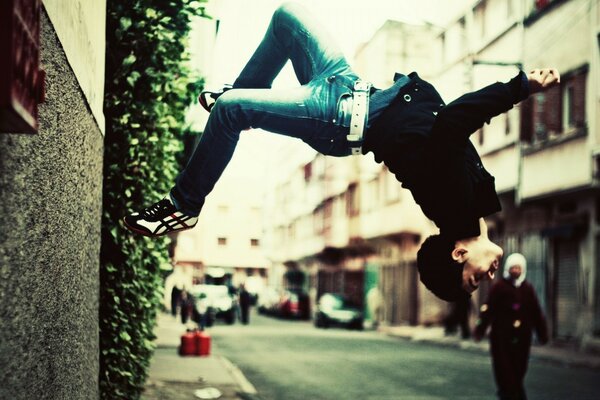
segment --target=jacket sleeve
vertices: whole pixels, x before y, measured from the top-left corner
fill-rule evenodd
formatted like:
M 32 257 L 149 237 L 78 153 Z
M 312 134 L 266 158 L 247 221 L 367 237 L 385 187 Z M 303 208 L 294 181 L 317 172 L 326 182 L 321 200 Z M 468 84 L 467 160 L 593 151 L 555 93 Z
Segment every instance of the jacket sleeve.
M 450 143 L 456 140 L 464 140 L 479 129 L 492 118 L 509 110 L 517 103 L 527 98 L 529 94 L 528 80 L 525 72 L 521 72 L 507 83 L 495 83 L 476 91 L 468 93 L 451 102 L 439 111 L 433 128 L 432 139 L 443 142 Z
M 548 332 L 546 320 L 543 312 L 542 311 L 537 297 L 535 291 L 531 285 L 531 297 L 533 317 L 533 324 L 540 344 L 546 344 L 549 340 L 548 336 Z

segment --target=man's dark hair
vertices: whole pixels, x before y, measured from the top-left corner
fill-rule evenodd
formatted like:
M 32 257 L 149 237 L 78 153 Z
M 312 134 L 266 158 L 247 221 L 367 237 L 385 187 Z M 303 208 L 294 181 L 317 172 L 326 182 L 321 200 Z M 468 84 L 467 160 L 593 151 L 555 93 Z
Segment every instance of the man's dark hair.
M 454 260 L 451 255 L 455 245 L 455 241 L 441 235 L 434 235 L 427 238 L 421 247 L 417 254 L 417 265 L 421 282 L 432 292 L 439 298 L 449 302 L 453 302 L 465 297 L 471 296 L 462 288 L 462 274 L 465 263 L 460 263 Z

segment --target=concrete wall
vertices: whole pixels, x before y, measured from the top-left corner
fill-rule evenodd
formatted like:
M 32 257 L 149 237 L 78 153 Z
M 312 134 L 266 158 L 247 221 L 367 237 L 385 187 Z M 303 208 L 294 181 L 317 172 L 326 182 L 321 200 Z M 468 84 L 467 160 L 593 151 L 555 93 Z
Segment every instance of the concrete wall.
M 40 129 L 37 135 L 0 134 L 0 399 L 98 399 L 98 272 L 99 264 L 103 139 L 100 129 L 92 114 L 48 17 L 44 14 L 42 18 L 42 65 L 46 72 L 46 101 L 40 108 Z
M 100 128 L 104 132 L 103 98 L 104 88 L 106 0 L 87 1 L 83 0 L 44 0 L 43 3 L 62 46 L 65 50 L 69 64 L 74 71 L 80 87 L 83 92 L 95 118 Z

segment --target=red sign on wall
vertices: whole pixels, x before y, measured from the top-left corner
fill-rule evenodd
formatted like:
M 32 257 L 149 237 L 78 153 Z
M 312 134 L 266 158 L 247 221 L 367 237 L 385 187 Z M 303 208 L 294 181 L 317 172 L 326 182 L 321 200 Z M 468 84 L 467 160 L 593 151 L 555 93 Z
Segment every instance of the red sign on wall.
M 36 133 L 38 128 L 38 115 L 37 108 L 38 104 L 44 101 L 44 71 L 39 69 L 40 49 L 40 22 L 41 0 L 0 0 L 0 132 L 7 133 Z

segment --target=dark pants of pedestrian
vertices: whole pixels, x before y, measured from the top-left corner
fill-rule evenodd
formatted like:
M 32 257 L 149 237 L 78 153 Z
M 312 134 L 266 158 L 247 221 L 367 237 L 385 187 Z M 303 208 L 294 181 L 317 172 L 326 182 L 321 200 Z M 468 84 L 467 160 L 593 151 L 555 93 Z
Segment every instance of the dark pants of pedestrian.
M 494 374 L 498 389 L 498 396 L 500 400 L 527 400 L 524 384 L 524 378 L 527 370 L 530 346 L 530 341 L 514 338 L 509 342 L 500 338 L 491 337 L 491 350 Z
M 179 304 L 181 294 L 181 290 L 176 287 L 173 287 L 171 294 L 171 312 L 173 316 L 177 316 L 177 308 Z
M 250 306 L 248 305 L 242 305 L 240 306 L 241 322 L 244 324 L 248 324 L 249 322 L 249 314 Z

